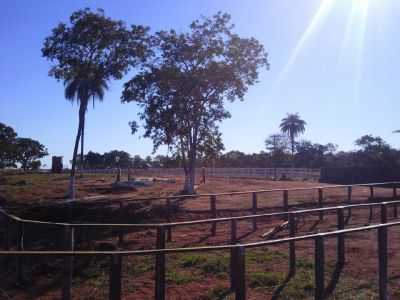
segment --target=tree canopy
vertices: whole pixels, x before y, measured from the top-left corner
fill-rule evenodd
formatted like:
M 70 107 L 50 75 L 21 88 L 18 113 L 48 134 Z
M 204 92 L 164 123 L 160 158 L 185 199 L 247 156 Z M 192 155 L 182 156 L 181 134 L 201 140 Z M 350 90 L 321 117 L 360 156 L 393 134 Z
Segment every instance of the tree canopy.
M 20 163 L 22 169 L 27 170 L 34 170 L 39 168 L 41 164 L 39 159 L 44 157 L 48 155 L 47 150 L 44 145 L 37 141 L 29 138 L 17 138 L 16 143 L 16 161 Z
M 50 70 L 49 75 L 54 77 L 58 80 L 63 80 L 66 87 L 65 92 L 66 99 L 79 101 L 79 124 L 74 147 L 70 179 L 69 196 L 74 199 L 75 195 L 74 183 L 75 179 L 75 170 L 79 141 L 81 139 L 81 157 L 84 157 L 84 139 L 85 115 L 90 98 L 94 102 L 96 98 L 102 100 L 109 80 L 114 79 L 120 79 L 126 74 L 130 67 L 135 67 L 146 59 L 148 53 L 147 46 L 147 35 L 148 27 L 133 25 L 128 29 L 124 23 L 105 16 L 103 10 L 92 11 L 88 8 L 72 13 L 69 24 L 61 23 L 53 30 L 51 35 L 45 39 L 42 51 L 43 56 L 55 63 Z
M 132 25 L 128 30 L 123 21 L 117 21 L 105 16 L 103 10 L 92 11 L 88 8 L 74 12 L 70 17 L 70 24 L 61 23 L 53 29 L 52 34 L 46 38 L 42 50 L 42 55 L 56 64 L 50 70 L 49 75 L 54 77 L 59 80 L 70 80 L 74 78 L 84 78 L 88 72 L 90 74 L 95 74 L 106 80 L 113 78 L 120 79 L 127 71 L 129 66 L 135 66 L 145 58 L 147 54 L 146 44 L 148 27 Z
M 267 55 L 262 45 L 255 38 L 242 38 L 232 32 L 233 27 L 228 14 L 218 13 L 212 17 L 194 21 L 187 33 L 179 33 L 174 30 L 156 32 L 152 37 L 152 50 L 153 56 L 140 72 L 125 84 L 122 96 L 122 102 L 136 102 L 143 109 L 139 116 L 144 124 L 144 136 L 152 138 L 155 151 L 160 145 L 166 145 L 181 158 L 186 176 L 185 190 L 193 193 L 194 177 L 194 168 L 196 159 L 199 155 L 217 153 L 223 149 L 222 139 L 218 124 L 230 116 L 224 105 L 224 100 L 233 101 L 237 99 L 243 100 L 249 86 L 256 82 L 259 68 L 268 66 Z M 135 121 L 130 124 L 133 132 L 137 131 L 137 124 Z
M 106 152 L 102 154 L 96 152 L 90 151 L 84 156 L 84 164 L 86 168 L 93 169 L 112 168 L 120 166 L 121 168 L 125 168 L 132 167 L 132 160 L 131 155 L 127 152 L 120 150 L 111 150 L 113 151 Z M 117 162 L 116 157 L 120 160 Z
M 11 167 L 15 167 L 15 140 L 17 136 L 17 134 L 12 127 L 8 126 L 7 125 L 0 122 L 0 169 L 2 168 Z
M 41 166 L 40 159 L 48 155 L 47 151 L 44 145 L 37 141 L 29 138 L 22 138 L 17 136 L 17 134 L 12 127 L 0 122 L 0 169 L 4 168 L 15 167 L 19 164 L 24 170 L 32 170 L 37 169 Z

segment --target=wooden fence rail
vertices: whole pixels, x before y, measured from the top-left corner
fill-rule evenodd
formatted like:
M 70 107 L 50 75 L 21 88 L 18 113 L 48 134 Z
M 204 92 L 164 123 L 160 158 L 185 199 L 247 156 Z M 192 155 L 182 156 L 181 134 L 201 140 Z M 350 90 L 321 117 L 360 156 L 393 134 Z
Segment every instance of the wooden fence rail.
M 304 188 L 280 189 L 269 189 L 255 190 L 232 192 L 211 193 L 199 194 L 177 195 L 170 195 L 153 197 L 137 198 L 126 198 L 116 200 L 98 199 L 78 199 L 58 201 L 55 200 L 46 204 L 49 206 L 57 206 L 72 203 L 77 203 L 94 205 L 95 204 L 103 205 L 118 204 L 122 201 L 125 203 L 136 202 L 147 202 L 173 200 L 195 200 L 201 198 L 205 198 L 227 196 L 232 196 L 247 195 L 252 196 L 254 193 L 258 195 L 268 193 L 275 193 L 279 192 L 283 193 L 283 202 L 288 201 L 289 193 L 304 191 L 311 191 L 326 190 L 342 188 L 347 188 L 350 190 L 347 201 L 350 205 L 352 195 L 351 190 L 355 187 L 393 187 L 393 197 L 397 197 L 397 187 L 400 186 L 400 181 L 394 181 L 390 182 L 372 183 L 364 184 L 320 186 Z M 284 196 L 286 192 L 287 196 Z M 250 211 L 251 207 L 249 207 Z
M 121 263 L 123 255 L 156 255 L 156 278 L 155 299 L 165 299 L 165 258 L 167 254 L 188 251 L 204 251 L 231 250 L 231 288 L 236 294 L 237 299 L 245 299 L 245 271 L 244 260 L 246 248 L 260 247 L 274 244 L 289 243 L 289 271 L 294 274 L 296 264 L 295 243 L 300 240 L 315 239 L 315 253 L 316 265 L 315 273 L 316 287 L 315 298 L 320 300 L 324 298 L 323 273 L 319 268 L 323 268 L 324 246 L 323 242 L 325 237 L 336 236 L 338 240 L 337 253 L 338 264 L 343 265 L 345 261 L 345 233 L 376 229 L 378 230 L 379 276 L 380 299 L 385 299 L 387 282 L 387 256 L 381 260 L 381 255 L 387 254 L 387 227 L 400 225 L 400 222 L 387 223 L 387 216 L 388 204 L 393 206 L 393 215 L 397 217 L 397 206 L 400 202 L 394 200 L 397 195 L 397 188 L 393 186 L 393 201 L 389 202 L 364 203 L 322 208 L 323 192 L 318 200 L 318 208 L 289 211 L 288 198 L 288 190 L 282 190 L 284 203 L 282 212 L 222 218 L 216 218 L 216 194 L 210 194 L 210 205 L 213 218 L 209 219 L 171 223 L 151 224 L 78 224 L 43 222 L 44 221 L 27 220 L 11 215 L 0 208 L 0 212 L 5 218 L 4 247 L 6 251 L 0 251 L 0 255 L 16 256 L 17 262 L 17 281 L 23 281 L 23 258 L 27 255 L 60 255 L 64 257 L 64 275 L 62 294 L 64 300 L 71 300 L 71 290 L 73 267 L 73 255 L 110 255 L 110 299 L 121 299 Z M 157 236 L 156 249 L 152 250 L 120 251 L 74 251 L 74 230 L 86 227 L 112 227 L 121 229 L 134 228 L 152 228 L 157 229 Z M 167 237 L 171 235 L 172 228 L 182 226 L 190 226 L 200 224 L 211 224 L 214 235 L 218 222 L 231 222 L 231 245 L 226 245 L 205 247 L 166 249 L 166 231 Z M 289 238 L 245 244 L 237 244 L 237 221 L 246 220 L 252 220 L 253 228 L 257 228 L 257 219 L 275 216 L 289 220 Z M 65 251 L 24 251 L 24 224 L 44 224 L 64 227 Z M 296 236 L 296 228 L 294 220 L 296 216 L 316 213 L 323 219 L 324 212 L 333 211 L 337 213 L 337 230 L 316 235 Z M 373 225 L 349 229 L 345 229 L 344 210 L 360 207 L 370 207 L 380 206 L 381 225 Z M 16 222 L 18 226 L 18 251 L 10 251 L 9 234 L 10 221 Z M 252 193 L 252 211 L 256 213 L 257 205 L 257 196 L 258 190 Z M 382 186 L 383 183 L 365 185 L 368 186 Z M 353 186 L 347 186 L 350 196 Z M 395 183 L 384 183 L 392 185 Z
M 366 231 L 377 230 L 378 258 L 378 262 L 379 300 L 387 300 L 388 267 L 387 252 L 388 245 L 387 232 L 388 227 L 396 227 L 400 226 L 400 222 L 392 222 L 390 223 L 380 224 L 314 234 L 251 243 L 231 245 L 211 246 L 184 248 L 155 249 L 151 250 L 111 251 L 4 251 L 0 251 L 0 256 L 13 256 L 17 257 L 36 256 L 59 256 L 63 257 L 84 256 L 110 256 L 110 299 L 120 299 L 121 281 L 120 263 L 123 256 L 136 255 L 161 255 L 165 256 L 169 254 L 192 252 L 202 252 L 231 250 L 231 262 L 235 294 L 237 299 L 245 299 L 246 295 L 245 272 L 245 249 L 264 247 L 281 244 L 294 243 L 306 240 L 314 240 L 315 248 L 314 258 L 315 262 L 314 266 L 315 280 L 315 299 L 320 300 L 325 298 L 324 276 L 325 256 L 324 254 L 325 250 L 324 241 L 326 238 Z M 165 285 L 160 284 L 165 281 L 165 269 L 157 274 L 156 279 L 160 280 L 159 285 L 159 291 L 155 299 L 165 299 Z M 158 261 L 157 264 L 164 264 Z

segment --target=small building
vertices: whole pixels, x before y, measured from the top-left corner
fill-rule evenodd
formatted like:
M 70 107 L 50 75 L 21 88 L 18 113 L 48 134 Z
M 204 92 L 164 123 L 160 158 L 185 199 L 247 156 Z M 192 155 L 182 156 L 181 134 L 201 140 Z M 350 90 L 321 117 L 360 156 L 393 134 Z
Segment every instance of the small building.
M 63 167 L 62 158 L 64 157 L 60 156 L 52 156 L 52 169 L 51 167 L 52 173 L 62 173 Z

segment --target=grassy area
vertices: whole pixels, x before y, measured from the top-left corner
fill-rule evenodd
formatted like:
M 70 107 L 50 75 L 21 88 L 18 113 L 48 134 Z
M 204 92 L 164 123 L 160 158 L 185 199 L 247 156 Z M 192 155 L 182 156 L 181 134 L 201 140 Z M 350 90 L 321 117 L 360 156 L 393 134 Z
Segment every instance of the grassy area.
M 287 263 L 287 253 L 262 249 L 257 249 L 246 252 L 246 278 L 248 289 L 248 293 L 260 295 L 272 295 L 277 289 L 281 289 L 279 299 L 313 299 L 314 291 L 314 264 L 310 260 L 299 258 L 296 263 L 296 275 L 288 281 L 285 267 Z M 166 278 L 168 286 L 175 286 L 180 289 L 190 291 L 191 283 L 208 279 L 212 279 L 213 285 L 204 290 L 202 294 L 195 299 L 205 300 L 233 299 L 234 295 L 229 288 L 229 255 L 224 253 L 189 253 L 171 255 L 167 256 L 167 263 Z M 343 275 L 340 279 L 334 294 L 328 299 L 377 299 L 374 286 L 368 286 L 366 282 Z M 152 276 L 154 269 L 154 257 L 135 257 L 132 261 L 126 261 L 126 274 L 135 282 L 134 278 Z M 330 275 L 333 271 L 333 266 L 327 265 L 326 276 L 328 281 Z

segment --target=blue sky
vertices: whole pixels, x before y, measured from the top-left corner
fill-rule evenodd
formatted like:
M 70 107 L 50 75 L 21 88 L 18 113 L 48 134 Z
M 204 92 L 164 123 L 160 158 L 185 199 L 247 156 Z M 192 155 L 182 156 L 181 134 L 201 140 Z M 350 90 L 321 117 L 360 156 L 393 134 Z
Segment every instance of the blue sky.
M 0 4 L 0 121 L 13 127 L 19 135 L 37 139 L 46 145 L 51 155 L 63 155 L 66 163 L 71 157 L 77 126 L 78 107 L 64 100 L 62 83 L 48 76 L 49 62 L 42 58 L 40 50 L 44 39 L 59 22 L 66 22 L 73 11 L 84 7 L 103 8 L 108 16 L 123 20 L 129 24 L 145 24 L 156 30 L 173 28 L 184 32 L 190 22 L 202 15 L 209 16 L 220 10 L 231 14 L 237 33 L 245 37 L 253 36 L 262 42 L 269 53 L 271 69 L 260 73 L 259 82 L 249 89 L 244 102 L 238 102 L 228 105 L 233 117 L 221 125 L 226 150 L 240 150 L 246 152 L 258 152 L 264 149 L 264 140 L 268 135 L 278 131 L 280 120 L 289 112 L 298 112 L 308 125 L 303 138 L 322 143 L 332 142 L 339 145 L 341 150 L 354 149 L 354 140 L 364 134 L 380 135 L 394 147 L 400 147 L 400 136 L 391 132 L 399 128 L 400 96 L 399 68 L 400 38 L 396 29 L 400 28 L 400 1 L 390 0 L 257 0 L 149 1 L 118 0 L 108 1 L 33 1 L 3 0 Z M 99 152 L 119 149 L 144 156 L 152 152 L 152 141 L 130 135 L 128 122 L 136 118 L 138 110 L 134 103 L 120 104 L 120 96 L 124 80 L 112 82 L 103 102 L 87 113 L 86 148 Z

